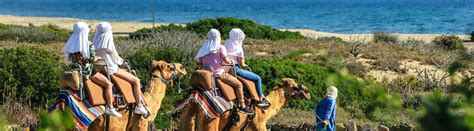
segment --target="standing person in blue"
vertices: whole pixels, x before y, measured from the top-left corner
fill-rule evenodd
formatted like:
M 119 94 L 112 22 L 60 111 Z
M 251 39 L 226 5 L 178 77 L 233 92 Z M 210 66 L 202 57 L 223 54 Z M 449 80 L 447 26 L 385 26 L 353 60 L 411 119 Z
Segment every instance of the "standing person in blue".
M 316 113 L 317 117 L 316 120 L 317 126 L 316 124 L 317 131 L 335 131 L 336 129 L 335 125 L 336 113 L 336 99 L 338 94 L 338 90 L 335 86 L 330 86 L 326 91 L 326 93 L 324 97 L 318 104 L 316 108 Z
M 260 77 L 256 74 L 252 72 L 242 69 L 240 68 L 242 67 L 246 67 L 249 65 L 246 65 L 244 55 L 243 49 L 242 47 L 245 36 L 244 32 L 241 29 L 235 28 L 229 32 L 229 37 L 230 37 L 226 42 L 225 40 L 225 45 L 229 58 L 234 62 L 239 65 L 235 70 L 237 75 L 246 79 L 250 80 L 254 82 L 256 86 L 257 92 L 260 98 L 260 100 L 257 105 L 259 107 L 265 107 L 269 106 L 268 100 L 267 102 L 263 93 L 262 86 L 262 81 Z

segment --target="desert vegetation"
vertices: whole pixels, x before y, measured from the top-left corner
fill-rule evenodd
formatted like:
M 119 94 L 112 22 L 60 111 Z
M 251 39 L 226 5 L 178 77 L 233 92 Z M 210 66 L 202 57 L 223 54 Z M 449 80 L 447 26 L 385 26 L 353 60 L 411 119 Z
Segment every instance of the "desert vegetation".
M 145 73 L 151 60 L 158 59 L 182 63 L 190 74 L 198 68 L 193 58 L 200 45 L 205 39 L 203 34 L 210 28 L 218 28 L 224 36 L 233 27 L 241 27 L 248 37 L 244 43 L 244 49 L 248 58 L 248 62 L 253 71 L 260 75 L 264 81 L 264 89 L 266 93 L 279 82 L 274 78 L 287 77 L 294 78 L 310 89 L 312 99 L 307 102 L 312 109 L 321 98 L 327 86 L 332 85 L 339 87 L 340 93 L 338 100 L 338 122 L 343 123 L 349 120 L 374 126 L 383 125 L 390 127 L 396 127 L 402 125 L 412 125 L 418 128 L 429 130 L 436 127 L 426 125 L 441 125 L 461 130 L 473 129 L 472 121 L 474 117 L 472 113 L 474 102 L 473 95 L 473 51 L 466 49 L 458 50 L 457 38 L 443 36 L 434 40 L 432 44 L 413 39 L 402 41 L 396 40 L 396 35 L 381 34 L 373 42 L 353 41 L 342 41 L 336 37 L 315 39 L 304 38 L 297 33 L 279 31 L 266 26 L 259 25 L 252 21 L 232 18 L 203 19 L 190 24 L 161 26 L 151 29 L 142 29 L 127 37 L 116 37 L 115 41 L 119 52 L 138 73 L 139 77 L 143 80 L 148 77 Z M 54 100 L 58 87 L 58 78 L 65 65 L 60 51 L 67 38 L 67 31 L 50 29 L 55 25 L 48 25 L 49 27 L 1 25 L 0 32 L 9 32 L 13 27 L 27 30 L 21 34 L 0 33 L 0 86 L 1 96 L 0 117 L 6 124 L 44 128 L 52 127 L 63 128 L 66 114 L 54 114 L 56 117 L 49 118 L 43 113 Z M 170 87 L 166 96 L 158 115 L 154 122 L 157 128 L 176 127 L 170 113 L 177 101 L 183 98 L 186 93 L 179 93 L 178 89 L 189 90 L 187 83 L 189 76 L 181 80 L 180 87 Z M 294 101 L 281 114 L 272 119 L 270 124 L 291 124 L 314 123 L 315 118 L 309 114 L 313 112 L 301 101 Z M 379 78 L 382 74 L 392 74 L 385 77 Z M 57 35 L 52 39 L 48 39 L 53 34 Z M 454 120 L 445 123 L 445 119 Z

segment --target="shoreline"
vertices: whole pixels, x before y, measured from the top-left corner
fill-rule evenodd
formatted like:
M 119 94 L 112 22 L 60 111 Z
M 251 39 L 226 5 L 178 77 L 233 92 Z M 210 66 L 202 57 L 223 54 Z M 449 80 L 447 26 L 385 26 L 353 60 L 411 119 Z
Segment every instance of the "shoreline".
M 79 21 L 83 21 L 89 23 L 91 28 L 102 21 L 98 20 L 88 20 L 75 18 L 59 17 L 47 17 L 25 16 L 0 15 L 0 23 L 5 24 L 9 24 L 22 25 L 26 26 L 32 24 L 37 26 L 41 25 L 52 24 L 59 26 L 61 28 L 71 30 L 74 23 Z M 333 36 L 341 38 L 346 41 L 371 41 L 373 35 L 369 34 L 343 34 L 326 32 L 322 32 L 311 29 L 278 29 L 285 31 L 300 32 L 303 36 L 311 38 L 327 37 L 331 37 Z M 149 28 L 153 27 L 153 23 L 149 22 L 124 22 L 112 21 L 108 23 L 112 24 L 114 32 L 133 32 L 139 29 L 145 28 Z M 435 38 L 433 37 L 444 35 L 442 34 L 403 34 L 395 33 L 400 40 L 405 40 L 412 39 L 421 40 L 426 42 L 430 42 Z M 460 37 L 465 40 L 469 40 L 470 35 L 456 34 Z M 155 23 L 155 26 L 166 25 L 169 23 Z

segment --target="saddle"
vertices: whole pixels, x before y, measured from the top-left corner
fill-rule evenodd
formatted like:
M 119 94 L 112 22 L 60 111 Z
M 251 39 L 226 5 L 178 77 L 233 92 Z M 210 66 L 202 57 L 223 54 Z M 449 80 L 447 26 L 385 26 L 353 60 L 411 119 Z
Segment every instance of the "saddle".
M 212 73 L 206 70 L 197 70 L 196 72 L 192 74 L 190 83 L 188 84 L 190 85 L 194 88 L 204 88 L 207 90 L 211 90 L 212 88 L 212 82 L 213 78 Z M 215 85 L 220 91 L 221 95 L 225 97 L 227 100 L 231 101 L 236 99 L 236 95 L 233 87 L 223 82 L 223 81 L 218 79 L 214 79 L 215 81 Z M 256 91 L 255 85 L 253 81 L 247 80 L 241 77 L 237 77 L 242 83 L 244 87 L 244 92 L 248 92 L 249 95 L 251 99 L 259 101 L 259 97 Z
M 105 96 L 104 88 L 99 85 L 91 80 L 92 79 L 90 79 L 85 82 L 85 87 L 88 93 L 90 104 L 94 106 L 97 105 L 101 105 L 105 104 Z M 117 88 L 121 96 L 122 94 L 125 101 L 124 103 L 128 103 L 131 104 L 136 103 L 135 96 L 134 98 L 133 88 L 132 84 L 121 78 L 114 75 L 112 75 L 111 78 L 115 88 Z M 117 98 L 116 101 L 117 103 Z
M 88 92 L 84 94 L 88 97 L 85 97 L 89 102 L 92 106 L 103 105 L 106 103 L 105 98 L 105 93 L 104 88 L 90 79 L 86 79 L 82 78 L 81 73 L 76 69 L 72 69 L 64 72 L 60 78 L 60 88 L 69 88 L 74 90 L 81 94 L 81 100 L 82 98 L 83 91 L 84 92 Z M 121 78 L 114 75 L 110 76 L 111 81 L 114 85 L 113 91 L 115 100 L 113 104 L 119 105 L 123 105 L 127 104 L 136 103 L 135 96 L 134 98 L 133 88 L 132 84 Z M 105 66 L 95 63 L 93 71 L 98 73 L 91 77 L 91 78 L 100 73 L 105 74 Z M 84 86 L 84 91 L 80 88 Z M 81 82 L 82 80 L 86 80 L 82 83 Z

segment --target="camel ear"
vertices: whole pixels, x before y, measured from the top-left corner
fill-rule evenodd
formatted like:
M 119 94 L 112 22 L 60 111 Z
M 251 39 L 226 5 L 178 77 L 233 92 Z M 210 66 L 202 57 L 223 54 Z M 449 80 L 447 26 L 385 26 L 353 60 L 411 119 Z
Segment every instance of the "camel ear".
M 280 86 L 285 87 L 290 87 L 297 86 L 295 80 L 290 78 L 283 78 L 281 82 L 280 81 Z
M 151 69 L 158 67 L 157 66 L 157 61 L 156 60 L 152 60 L 150 63 Z

